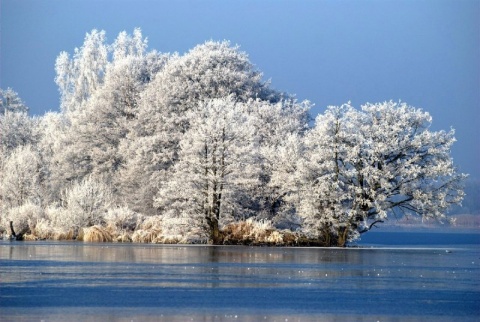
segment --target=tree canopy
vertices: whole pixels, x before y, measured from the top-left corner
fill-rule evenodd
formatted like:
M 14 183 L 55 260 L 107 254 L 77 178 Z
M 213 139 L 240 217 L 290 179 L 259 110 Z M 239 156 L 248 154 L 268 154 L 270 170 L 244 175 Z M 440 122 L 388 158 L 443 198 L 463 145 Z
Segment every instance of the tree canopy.
M 462 182 L 466 176 L 457 172 L 450 155 L 451 146 L 455 142 L 454 131 L 430 131 L 431 117 L 427 112 L 402 102 L 367 103 L 358 110 L 349 104 L 329 107 L 313 121 L 309 113 L 311 102 L 298 102 L 293 95 L 273 89 L 245 53 L 227 41 L 206 41 L 183 55 L 150 51 L 140 29 L 135 29 L 132 35 L 122 31 L 111 44 L 107 44 L 105 31 L 94 30 L 86 34 L 83 45 L 72 53 L 60 52 L 55 67 L 60 96 L 60 111 L 35 118 L 28 117 L 27 108 L 13 90 L 0 91 L 1 170 L 2 178 L 0 193 L 2 212 L 0 226 L 7 232 L 9 220 L 27 225 L 25 232 L 37 238 L 82 238 L 82 229 L 94 226 L 113 236 L 109 239 L 157 242 L 208 242 L 217 244 L 233 242 L 259 241 L 283 244 L 314 243 L 327 246 L 344 245 L 391 217 L 411 214 L 443 221 L 449 207 L 460 203 L 463 198 Z M 29 212 L 20 220 L 22 209 Z

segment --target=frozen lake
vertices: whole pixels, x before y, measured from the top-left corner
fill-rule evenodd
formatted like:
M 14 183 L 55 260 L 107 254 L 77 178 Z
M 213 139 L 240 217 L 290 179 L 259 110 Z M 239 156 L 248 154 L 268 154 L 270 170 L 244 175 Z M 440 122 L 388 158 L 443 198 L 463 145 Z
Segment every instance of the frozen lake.
M 422 320 L 459 321 L 477 320 L 480 315 L 480 256 L 479 235 L 472 234 L 450 239 L 437 234 L 429 240 L 439 240 L 426 246 L 414 242 L 415 238 L 404 233 L 395 235 L 406 242 L 387 242 L 381 234 L 366 238 L 363 248 L 332 249 L 318 248 L 279 248 L 265 247 L 152 245 L 138 244 L 95 244 L 72 242 L 0 242 L 0 321 L 60 321 L 71 320 L 94 321 L 255 321 L 261 320 L 274 321 L 341 321 L 345 320 L 384 321 Z

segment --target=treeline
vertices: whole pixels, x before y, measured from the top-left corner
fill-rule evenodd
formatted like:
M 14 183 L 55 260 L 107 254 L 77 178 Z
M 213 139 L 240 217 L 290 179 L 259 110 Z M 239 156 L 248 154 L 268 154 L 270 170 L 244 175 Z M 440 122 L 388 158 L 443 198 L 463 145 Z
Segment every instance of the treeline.
M 41 117 L 29 117 L 25 106 L 16 93 L 9 89 L 1 92 L 0 122 L 1 140 L 1 228 L 6 235 L 11 234 L 8 223 L 13 222 L 16 235 L 32 239 L 72 239 L 102 241 L 129 241 L 171 243 L 344 245 L 395 213 L 417 214 L 426 218 L 444 218 L 445 210 L 463 199 L 461 183 L 465 176 L 456 172 L 449 150 L 455 140 L 453 131 L 430 132 L 431 117 L 428 113 L 400 102 L 369 103 L 356 110 L 348 104 L 329 107 L 312 122 L 309 101 L 299 102 L 291 95 L 273 90 L 243 52 L 228 42 L 207 41 L 184 54 L 167 54 L 147 50 L 147 41 L 137 28 L 132 35 L 122 31 L 111 45 L 106 42 L 105 32 L 94 30 L 87 34 L 82 47 L 75 49 L 72 55 L 62 51 L 56 61 L 56 80 L 60 93 L 60 112 L 50 112 Z

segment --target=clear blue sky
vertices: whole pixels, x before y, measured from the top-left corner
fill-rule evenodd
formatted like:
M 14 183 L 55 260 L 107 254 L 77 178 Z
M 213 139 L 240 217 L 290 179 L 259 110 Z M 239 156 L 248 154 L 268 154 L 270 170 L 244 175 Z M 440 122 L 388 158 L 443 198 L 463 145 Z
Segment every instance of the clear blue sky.
M 49 110 L 58 110 L 59 98 L 54 79 L 54 65 L 56 57 L 63 50 L 70 52 L 82 45 L 85 33 L 94 28 L 106 30 L 110 43 L 123 29 L 131 33 L 135 27 L 140 27 L 149 40 L 149 48 L 165 52 L 177 51 L 181 54 L 206 40 L 229 40 L 248 53 L 252 62 L 264 73 L 265 79 L 271 79 L 274 88 L 296 94 L 299 99 L 308 99 L 315 103 L 314 114 L 323 111 L 327 105 L 338 105 L 350 100 L 357 107 L 366 102 L 377 102 L 387 100 L 401 100 L 432 113 L 434 130 L 455 128 L 458 141 L 453 149 L 454 160 L 463 172 L 471 173 L 474 178 L 480 177 L 480 1 L 455 0 L 367 1 L 235 0 L 190 1 L 118 0 L 0 0 L 1 17 L 0 88 L 12 87 L 30 107 L 32 114 L 40 115 Z

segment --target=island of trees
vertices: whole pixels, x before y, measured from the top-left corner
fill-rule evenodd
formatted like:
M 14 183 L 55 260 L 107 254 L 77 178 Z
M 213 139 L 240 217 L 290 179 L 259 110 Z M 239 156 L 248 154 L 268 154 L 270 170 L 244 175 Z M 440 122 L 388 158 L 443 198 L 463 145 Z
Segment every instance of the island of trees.
M 450 155 L 450 149 L 455 140 L 453 131 L 430 131 L 431 117 L 427 112 L 402 102 L 387 101 L 354 108 L 348 103 L 341 106 L 330 106 L 313 120 L 309 115 L 310 102 L 298 102 L 292 95 L 274 90 L 239 48 L 227 42 L 207 41 L 182 55 L 148 51 L 146 39 L 138 28 L 131 34 L 123 32 L 109 45 L 104 32 L 94 30 L 86 34 L 83 45 L 71 54 L 62 51 L 56 61 L 56 82 L 61 96 L 59 112 L 50 112 L 40 117 L 29 117 L 27 107 L 12 89 L 1 90 L 0 121 L 1 212 L 0 233 L 26 239 L 74 239 L 88 241 L 117 241 L 128 242 L 297 245 L 343 246 L 393 216 L 412 215 L 446 221 L 445 213 L 451 205 L 459 204 L 463 197 L 462 182 L 466 175 L 457 172 Z

